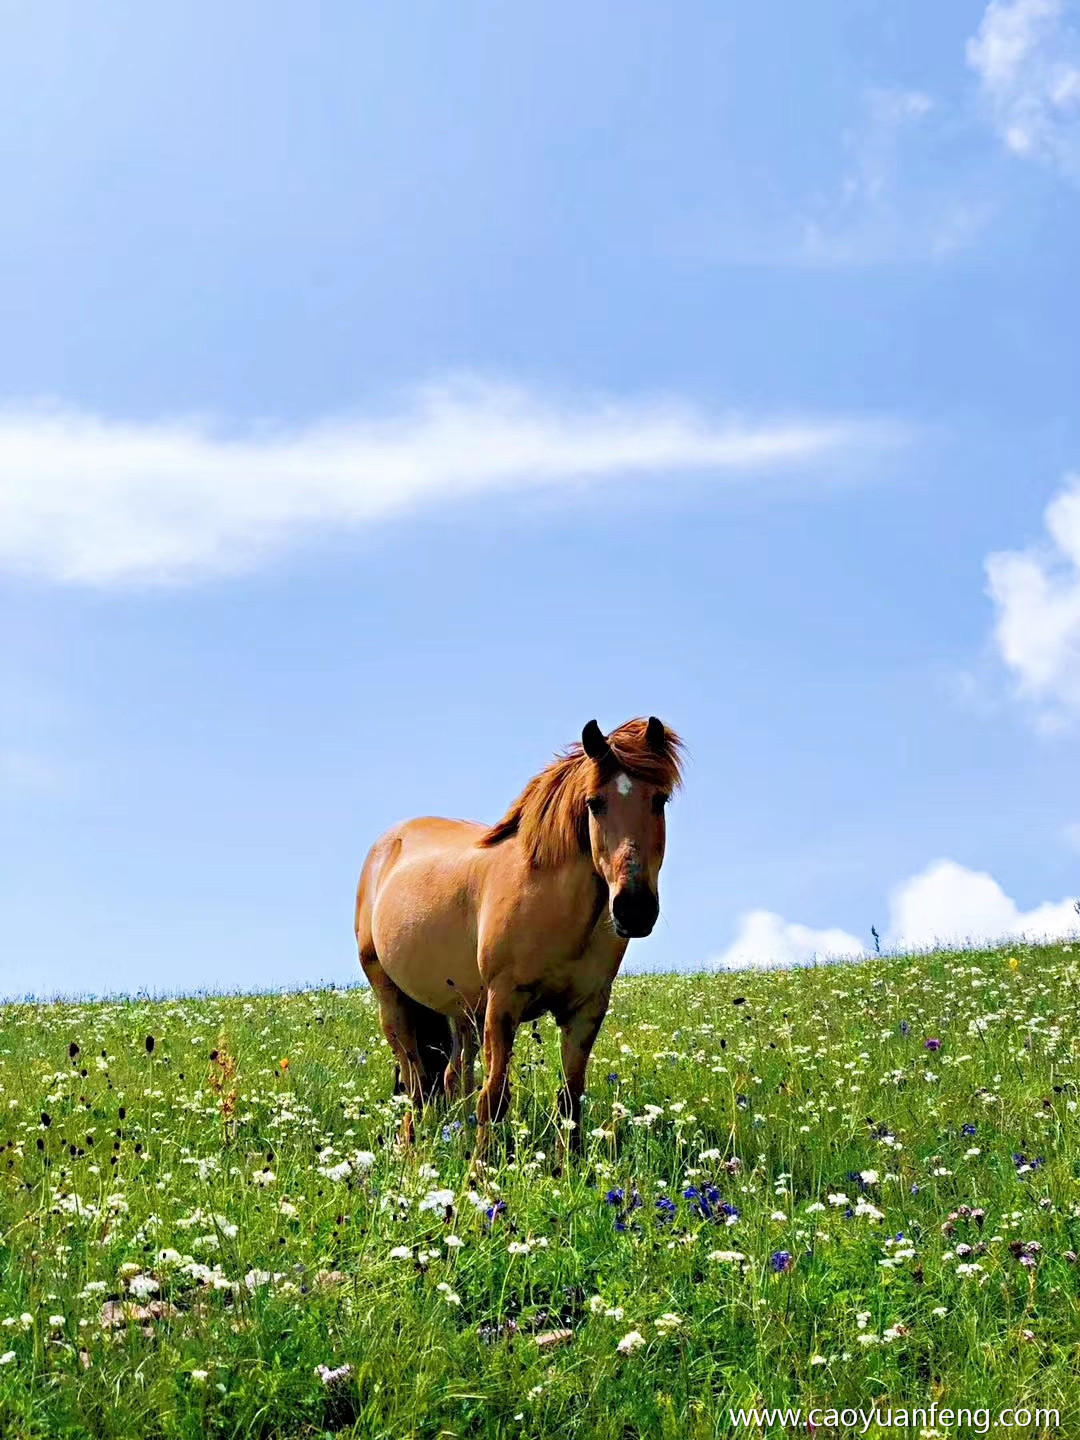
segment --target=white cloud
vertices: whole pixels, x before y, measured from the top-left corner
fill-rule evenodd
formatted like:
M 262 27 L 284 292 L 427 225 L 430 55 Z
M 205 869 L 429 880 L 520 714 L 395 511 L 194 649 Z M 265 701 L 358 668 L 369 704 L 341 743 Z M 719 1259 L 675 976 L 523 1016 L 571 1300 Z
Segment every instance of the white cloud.
M 1001 657 L 1016 677 L 1020 694 L 1045 708 L 1049 716 L 1080 712 L 1080 476 L 1072 476 L 1044 513 L 1048 541 L 1024 550 L 997 552 L 986 560 L 989 592 L 998 610 L 994 636 Z
M 810 461 L 853 444 L 883 438 L 885 430 L 841 421 L 748 425 L 674 402 L 552 404 L 523 389 L 473 381 L 423 388 L 394 414 L 330 420 L 292 431 L 265 428 L 245 436 L 226 435 L 195 421 L 132 424 L 67 410 L 0 411 L 0 566 L 57 581 L 99 584 L 167 582 L 243 569 L 319 527 L 356 527 L 416 507 L 480 494 L 543 486 L 568 488 L 600 479 L 644 473 L 701 471 L 718 476 Z
M 855 937 L 840 929 L 815 929 L 801 924 L 788 922 L 775 913 L 764 910 L 753 910 L 740 916 L 735 940 L 712 964 L 721 969 L 761 968 L 771 966 L 788 967 L 806 964 L 818 959 L 852 958 L 866 954 L 865 946 Z
M 1080 36 L 1066 21 L 1066 0 L 993 0 L 984 13 L 978 32 L 967 44 L 967 62 L 977 72 L 996 128 L 1007 148 L 1016 155 L 1046 163 L 1080 181 Z
M 882 949 L 908 951 L 954 945 L 985 944 L 1013 937 L 1056 938 L 1080 931 L 1080 920 L 1071 898 L 1046 903 L 1024 912 L 1003 890 L 990 874 L 973 870 L 945 858 L 899 885 L 890 896 L 888 928 L 882 939 Z M 770 911 L 756 910 L 740 916 L 735 942 L 711 963 L 720 968 L 789 967 L 819 960 L 849 958 L 866 955 L 868 947 L 843 929 L 815 929 L 787 921 Z
M 1044 903 L 1025 913 L 1005 892 L 989 873 L 975 871 L 944 858 L 898 887 L 891 897 L 888 945 L 898 949 L 921 949 L 940 945 L 990 942 L 1011 937 L 1054 938 L 1072 933 L 1080 924 L 1072 899 Z

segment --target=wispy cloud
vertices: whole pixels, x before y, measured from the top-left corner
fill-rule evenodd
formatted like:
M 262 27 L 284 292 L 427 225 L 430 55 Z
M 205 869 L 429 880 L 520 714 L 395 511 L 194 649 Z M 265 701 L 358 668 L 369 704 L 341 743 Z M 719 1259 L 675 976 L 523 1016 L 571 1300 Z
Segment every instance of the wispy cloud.
M 801 259 L 805 264 L 827 266 L 861 266 L 945 259 L 969 245 L 992 212 L 985 196 L 951 165 L 948 185 L 942 184 L 940 163 L 928 168 L 923 160 L 942 151 L 948 126 L 938 104 L 923 91 L 877 87 L 864 94 L 861 120 L 846 134 L 847 165 L 834 192 L 820 196 L 803 221 Z
M 1028 548 L 991 554 L 986 561 L 989 593 L 997 609 L 994 639 L 1002 660 L 1015 676 L 1020 696 L 1036 704 L 1042 719 L 1051 725 L 1080 714 L 1080 476 L 1070 476 L 1045 512 L 1046 540 Z
M 1006 147 L 1015 155 L 1048 164 L 1075 181 L 1080 181 L 1080 33 L 1067 21 L 1077 11 L 1063 0 L 991 0 L 976 34 L 967 44 L 967 61 L 978 75 L 994 125 Z
M 70 779 L 68 770 L 54 758 L 37 749 L 11 746 L 0 746 L 0 793 L 26 793 L 53 797 L 63 794 L 69 789 Z
M 889 921 L 881 940 L 884 949 L 917 950 L 949 945 L 983 944 L 1014 937 L 1055 938 L 1074 934 L 1080 927 L 1080 919 L 1072 898 L 1043 903 L 1025 912 L 989 873 L 973 870 L 949 859 L 940 859 L 895 888 L 889 900 Z M 754 911 L 740 917 L 736 940 L 712 963 L 721 968 L 787 967 L 817 960 L 852 958 L 868 953 L 869 945 L 842 929 L 816 929 L 791 922 L 772 912 Z
M 754 424 L 713 416 L 680 401 L 592 401 L 556 404 L 522 388 L 471 381 L 423 388 L 390 414 L 326 420 L 292 432 L 268 427 L 238 437 L 194 421 L 130 423 L 67 410 L 0 411 L 0 566 L 59 582 L 100 585 L 167 583 L 244 570 L 318 529 L 363 526 L 401 512 L 482 494 L 542 487 L 565 488 L 644 473 L 699 472 L 722 479 L 810 461 L 895 436 L 896 428 L 836 420 Z

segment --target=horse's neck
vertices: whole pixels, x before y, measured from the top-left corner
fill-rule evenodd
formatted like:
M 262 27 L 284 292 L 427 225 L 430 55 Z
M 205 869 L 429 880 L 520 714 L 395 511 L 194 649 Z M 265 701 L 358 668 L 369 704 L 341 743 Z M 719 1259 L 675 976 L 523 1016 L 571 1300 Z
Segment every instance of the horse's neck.
M 608 888 L 587 857 L 571 861 L 551 872 L 552 888 L 552 923 L 562 923 L 567 933 L 577 936 L 576 948 L 580 952 L 603 943 L 605 936 L 610 938 L 613 953 L 618 949 L 620 958 L 622 951 L 613 930 L 604 920 L 608 901 Z

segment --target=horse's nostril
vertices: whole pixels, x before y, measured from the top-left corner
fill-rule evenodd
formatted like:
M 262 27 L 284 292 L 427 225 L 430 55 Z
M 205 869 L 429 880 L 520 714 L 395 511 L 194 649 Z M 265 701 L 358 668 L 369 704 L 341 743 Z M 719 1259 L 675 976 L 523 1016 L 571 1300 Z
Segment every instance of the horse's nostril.
M 611 907 L 612 917 L 617 928 L 629 937 L 642 937 L 650 933 L 657 919 L 659 909 L 658 898 L 649 888 L 643 887 L 623 888 L 612 898 Z

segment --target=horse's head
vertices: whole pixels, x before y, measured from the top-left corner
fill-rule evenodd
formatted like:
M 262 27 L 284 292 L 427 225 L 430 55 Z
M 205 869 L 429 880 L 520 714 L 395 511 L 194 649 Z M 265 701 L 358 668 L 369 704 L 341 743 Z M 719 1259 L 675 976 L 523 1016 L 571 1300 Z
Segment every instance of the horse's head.
M 668 767 L 646 763 L 629 767 L 609 741 L 593 719 L 582 730 L 582 748 L 594 765 L 587 803 L 589 840 L 593 865 L 608 888 L 608 903 L 613 927 L 621 939 L 644 937 L 651 933 L 659 913 L 658 878 L 664 856 L 666 836 L 665 809 L 672 786 L 656 782 Z M 670 741 L 664 724 L 650 716 L 641 739 L 643 747 L 642 761 L 670 756 Z

